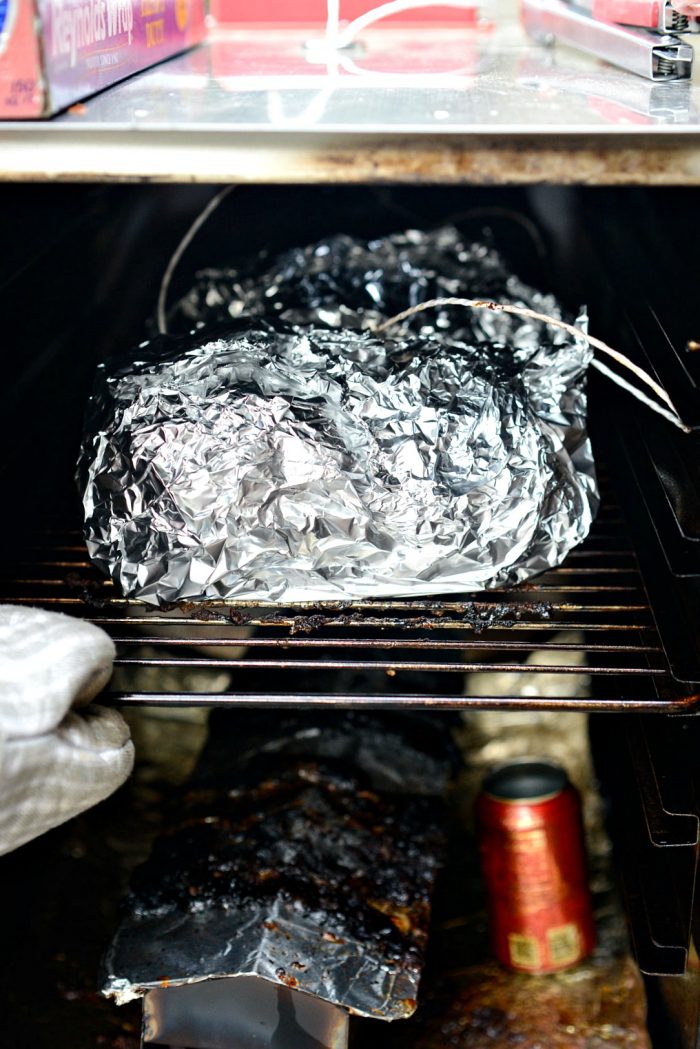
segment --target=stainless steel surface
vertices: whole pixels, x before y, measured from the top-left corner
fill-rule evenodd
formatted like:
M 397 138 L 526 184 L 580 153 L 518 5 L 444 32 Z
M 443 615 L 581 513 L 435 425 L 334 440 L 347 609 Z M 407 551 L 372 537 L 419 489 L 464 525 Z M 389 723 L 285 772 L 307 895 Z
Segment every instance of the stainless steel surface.
M 185 603 L 166 613 L 117 595 L 111 581 L 102 578 L 89 561 L 79 530 L 50 530 L 27 534 L 15 562 L 0 570 L 0 600 L 46 607 L 85 617 L 109 630 L 118 645 L 117 675 L 111 684 L 113 700 L 129 704 L 273 706 L 428 706 L 446 708 L 514 708 L 687 712 L 700 705 L 699 688 L 676 683 L 672 678 L 625 528 L 603 479 L 603 505 L 588 540 L 568 557 L 562 566 L 521 587 L 468 599 L 305 603 L 281 610 L 248 602 Z M 476 694 L 466 684 L 466 675 L 478 671 L 517 671 L 534 678 L 555 673 L 563 683 L 558 694 Z M 524 662 L 532 652 L 549 647 L 565 655 L 555 667 Z M 570 685 L 588 674 L 595 685 L 589 697 L 573 696 Z M 583 631 L 582 637 L 561 639 L 567 631 Z
M 676 37 L 660 34 L 649 29 L 637 28 L 599 21 L 564 0 L 524 0 L 523 13 L 528 30 L 535 39 L 543 43 L 553 40 L 578 48 L 596 57 L 603 59 L 624 70 L 653 81 L 690 80 L 692 70 L 693 48 Z
M 64 128 L 120 129 L 124 131 L 261 132 L 420 133 L 462 134 L 475 132 L 540 134 L 590 130 L 600 134 L 630 130 L 621 122 L 606 121 L 588 107 L 583 96 L 579 107 L 561 107 L 555 84 L 548 98 L 522 89 L 520 74 L 522 62 L 546 57 L 546 50 L 529 40 L 510 6 L 502 3 L 491 11 L 486 6 L 482 25 L 472 28 L 367 31 L 354 51 L 325 56 L 307 48 L 310 30 L 218 32 L 206 45 L 163 64 L 101 94 L 49 124 L 59 135 Z M 563 69 L 584 75 L 606 73 L 612 93 L 627 82 L 625 74 L 569 50 L 560 56 Z M 689 126 L 700 127 L 697 111 L 689 119 Z
M 641 111 L 628 103 L 633 75 L 565 46 L 550 49 L 527 39 L 513 6 L 500 1 L 482 8 L 482 22 L 472 28 L 367 30 L 354 50 L 334 56 L 306 47 L 312 30 L 216 31 L 208 44 L 115 86 L 52 121 L 0 125 L 0 179 L 152 179 L 166 181 L 375 181 L 389 178 L 404 182 L 431 180 L 479 183 L 555 182 L 700 184 L 700 152 L 695 145 L 700 123 L 700 90 L 696 82 L 667 85 L 679 89 L 667 108 Z M 533 68 L 541 67 L 547 78 L 546 91 L 533 82 Z M 601 94 L 611 103 L 600 107 Z
M 682 125 L 689 120 L 692 105 L 691 84 L 687 81 L 656 82 L 635 76 L 626 76 L 624 85 L 617 85 L 612 94 L 610 79 L 605 71 L 586 77 L 585 84 L 589 106 L 604 115 L 616 116 L 640 127 L 659 120 L 669 124 L 677 123 Z M 553 50 L 549 63 L 537 61 L 523 67 L 522 80 L 532 89 L 546 94 L 552 89 L 563 95 L 580 96 L 583 82 L 581 76 L 574 72 L 567 72 L 558 64 Z

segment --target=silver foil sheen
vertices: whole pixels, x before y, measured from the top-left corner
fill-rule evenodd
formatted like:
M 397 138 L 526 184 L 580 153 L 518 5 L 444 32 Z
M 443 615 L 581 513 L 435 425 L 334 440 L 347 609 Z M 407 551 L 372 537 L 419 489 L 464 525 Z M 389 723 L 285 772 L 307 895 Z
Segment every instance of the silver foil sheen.
M 266 905 L 249 905 L 243 915 L 237 912 L 176 912 L 150 916 L 130 916 L 125 919 L 105 959 L 106 973 L 101 992 L 121 1005 L 163 985 L 164 973 L 170 987 L 206 980 L 251 974 L 278 984 L 287 973 L 294 976 L 295 988 L 341 1006 L 355 1014 L 391 1021 L 405 1018 L 413 1014 L 421 973 L 420 968 L 387 964 L 375 960 L 360 941 L 326 937 L 316 921 L 297 912 L 293 904 L 277 899 Z M 115 975 L 128 971 L 128 976 Z
M 463 246 L 456 231 L 410 232 L 367 244 L 343 236 L 282 256 L 267 270 L 247 279 L 231 272 L 202 275 L 179 309 L 201 330 L 188 337 L 142 345 L 135 359 L 100 366 L 79 465 L 89 554 L 128 594 L 154 604 L 190 599 L 221 598 L 277 602 L 458 593 L 514 584 L 557 565 L 587 535 L 598 501 L 592 452 L 586 431 L 585 373 L 592 354 L 588 346 L 563 332 L 502 314 L 445 309 L 422 315 L 381 339 L 366 329 L 380 318 L 432 295 L 487 295 L 561 316 L 557 303 L 508 275 L 496 252 L 481 245 Z M 222 310 L 233 326 L 225 335 L 206 334 L 210 322 L 222 320 Z
M 103 993 L 122 1003 L 167 983 L 171 987 L 220 977 L 255 976 L 322 998 L 355 1013 L 395 1021 L 414 1012 L 428 935 L 430 903 L 436 877 L 445 857 L 443 802 L 460 761 L 451 734 L 452 721 L 426 714 L 303 711 L 278 713 L 273 722 L 263 710 L 214 716 L 198 768 L 183 792 L 170 799 L 164 833 L 156 842 L 150 859 L 134 871 L 120 926 L 104 958 L 101 984 Z

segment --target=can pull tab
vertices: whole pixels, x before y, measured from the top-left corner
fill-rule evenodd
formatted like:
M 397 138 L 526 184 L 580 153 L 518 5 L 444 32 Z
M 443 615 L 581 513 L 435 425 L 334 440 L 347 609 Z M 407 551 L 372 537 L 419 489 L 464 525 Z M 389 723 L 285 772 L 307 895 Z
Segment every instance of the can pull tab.
M 684 423 L 669 394 L 644 370 L 623 354 L 580 328 L 552 316 L 511 304 L 457 297 L 445 297 L 428 300 L 414 306 L 377 325 L 372 329 L 377 335 L 420 312 L 440 306 L 459 306 L 475 310 L 487 310 L 506 313 L 541 322 L 565 331 L 574 337 L 582 339 L 599 352 L 610 357 L 623 367 L 631 372 L 657 396 L 658 400 L 654 400 L 643 391 L 613 371 L 601 361 L 593 358 L 591 365 L 648 407 L 664 417 L 685 433 L 692 432 L 691 428 Z

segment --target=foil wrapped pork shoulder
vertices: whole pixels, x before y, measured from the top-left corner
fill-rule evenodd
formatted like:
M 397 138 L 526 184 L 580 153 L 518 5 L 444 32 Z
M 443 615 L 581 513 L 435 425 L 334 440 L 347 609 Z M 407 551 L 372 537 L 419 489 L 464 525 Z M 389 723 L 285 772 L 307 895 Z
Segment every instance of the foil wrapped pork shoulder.
M 516 583 L 556 565 L 587 534 L 597 505 L 595 474 L 586 427 L 585 373 L 591 353 L 583 341 L 499 316 L 453 322 L 454 311 L 380 338 L 363 328 L 368 312 L 358 303 L 359 283 L 348 278 L 348 288 L 323 277 L 343 263 L 318 247 L 305 281 L 289 279 L 288 297 L 296 290 L 299 309 L 273 310 L 281 283 L 269 283 L 265 308 L 242 295 L 244 316 L 216 335 L 205 326 L 189 336 L 158 340 L 100 368 L 90 406 L 79 468 L 89 554 L 129 594 L 151 603 L 214 598 L 285 602 L 457 593 Z M 420 248 L 409 273 L 413 286 L 432 244 L 439 261 L 439 235 L 415 234 L 401 252 Z M 492 285 L 498 272 L 507 295 L 508 282 L 499 259 L 491 251 L 478 253 Z M 381 270 L 381 251 L 375 246 L 380 277 L 392 287 L 391 306 L 397 299 L 400 273 Z M 332 313 L 328 298 L 347 293 L 348 310 Z M 541 307 L 537 294 L 517 284 L 522 299 Z M 449 289 L 464 293 L 471 289 L 450 272 Z M 385 266 L 398 265 L 395 251 Z

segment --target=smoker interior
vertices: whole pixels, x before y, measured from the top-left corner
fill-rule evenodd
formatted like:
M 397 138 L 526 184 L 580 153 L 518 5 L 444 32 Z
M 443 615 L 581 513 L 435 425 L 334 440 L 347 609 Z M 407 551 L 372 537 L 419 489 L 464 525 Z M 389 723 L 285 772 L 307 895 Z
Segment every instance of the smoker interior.
M 538 704 L 569 709 L 573 700 L 564 679 L 587 672 L 596 682 L 585 704 L 592 709 L 683 712 L 695 707 L 698 693 L 687 677 L 677 680 L 650 603 L 620 506 L 617 483 L 606 467 L 607 392 L 593 385 L 591 419 L 602 488 L 602 507 L 589 539 L 558 568 L 519 588 L 461 599 L 328 602 L 277 609 L 234 601 L 185 604 L 164 613 L 125 599 L 89 563 L 81 537 L 81 514 L 73 477 L 83 407 L 95 364 L 118 346 L 137 344 L 150 331 L 160 275 L 180 235 L 205 198 L 206 190 L 101 190 L 66 191 L 66 225 L 57 242 L 4 285 L 6 329 L 22 348 L 12 363 L 19 371 L 7 389 L 16 422 L 8 422 L 8 490 L 23 492 L 23 528 L 13 530 L 14 512 L 3 522 L 8 531 L 0 571 L 3 598 L 77 614 L 102 624 L 117 641 L 119 672 L 112 687 L 121 702 L 191 703 L 190 672 L 198 672 L 197 702 L 238 705 L 257 702 L 350 704 L 426 703 L 449 706 Z M 566 258 L 572 202 L 523 194 L 449 190 L 398 191 L 248 187 L 238 189 L 188 250 L 176 275 L 172 297 L 188 287 L 188 279 L 199 266 L 234 262 L 264 246 L 272 252 L 340 229 L 369 236 L 395 229 L 452 221 L 476 237 L 487 227 L 519 276 L 556 292 L 573 311 L 583 296 L 581 270 Z M 532 654 L 544 648 L 562 654 L 555 670 L 563 684 L 559 694 L 525 697 L 469 694 L 465 673 L 520 670 L 535 677 L 544 670 Z M 207 687 L 207 675 L 220 681 L 222 670 L 232 673 L 230 688 Z M 560 227 L 548 228 L 543 221 L 559 211 Z M 45 312 L 43 290 L 49 290 L 51 309 Z
M 6 377 L 2 387 L 0 476 L 5 494 L 0 562 L 0 599 L 43 606 L 93 619 L 117 640 L 119 663 L 111 698 L 125 706 L 348 705 L 583 709 L 608 712 L 595 723 L 595 742 L 616 825 L 620 872 L 633 936 L 643 968 L 666 976 L 650 985 L 658 1048 L 696 1044 L 698 990 L 685 970 L 697 860 L 697 805 L 692 778 L 694 720 L 687 717 L 697 706 L 700 663 L 692 659 L 698 633 L 687 588 L 676 595 L 635 499 L 640 498 L 624 456 L 628 419 L 646 419 L 595 376 L 591 382 L 591 427 L 601 480 L 602 507 L 590 537 L 561 567 L 514 591 L 436 600 L 358 602 L 274 609 L 233 602 L 156 612 L 124 599 L 89 565 L 81 539 L 79 502 L 73 479 L 84 405 L 96 363 L 117 348 L 137 343 L 150 333 L 160 277 L 182 233 L 213 191 L 206 187 L 6 187 L 0 259 L 0 303 Z M 622 336 L 620 297 L 605 271 L 622 269 L 642 300 L 661 282 L 674 324 L 689 333 L 693 323 L 692 253 L 682 231 L 693 193 L 661 191 L 427 188 L 240 187 L 185 255 L 173 281 L 174 298 L 199 266 L 233 263 L 264 246 L 273 251 L 341 230 L 366 236 L 449 220 L 476 237 L 486 225 L 517 274 L 535 285 L 553 290 L 572 311 L 587 300 L 596 333 L 616 345 Z M 86 957 L 95 961 L 114 924 L 114 907 L 130 866 L 142 855 L 158 821 L 157 787 L 127 831 L 117 796 L 71 827 L 23 849 L 0 865 L 4 886 L 17 897 L 8 940 L 29 967 L 9 990 L 23 1024 L 13 1034 L 12 1048 L 133 1044 L 122 1025 L 137 1022 L 98 1002 L 83 967 Z M 57 1032 L 54 1025 L 71 1003 L 56 991 L 56 973 L 84 949 L 80 976 L 95 1013 L 83 1032 Z M 535 687 L 504 696 L 472 687 L 476 671 L 525 672 Z M 614 244 L 642 228 L 642 249 L 613 255 Z M 584 697 L 564 684 L 590 674 L 590 693 Z M 555 673 L 561 689 L 538 689 L 538 678 Z M 540 665 L 533 653 L 557 652 L 557 666 Z M 33 920 L 38 892 L 45 921 Z M 663 381 L 664 377 L 665 358 L 652 362 Z M 92 887 L 81 896 L 80 878 Z

